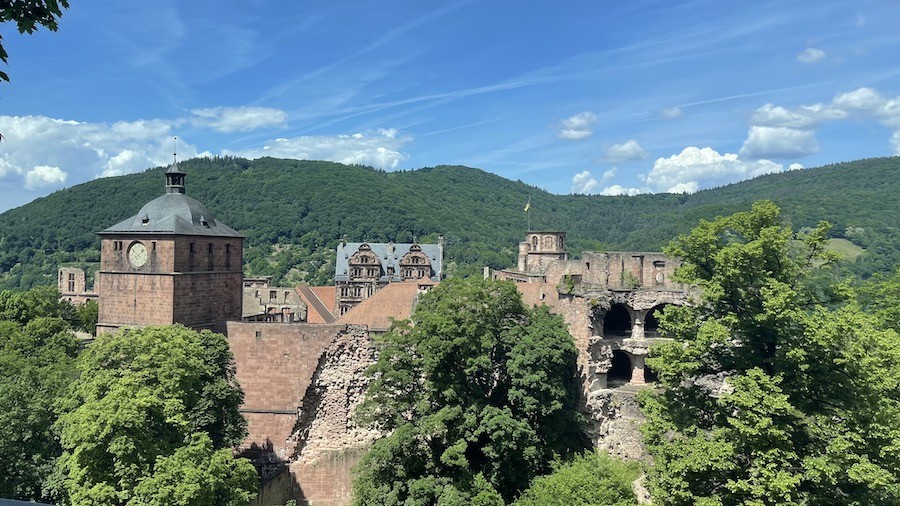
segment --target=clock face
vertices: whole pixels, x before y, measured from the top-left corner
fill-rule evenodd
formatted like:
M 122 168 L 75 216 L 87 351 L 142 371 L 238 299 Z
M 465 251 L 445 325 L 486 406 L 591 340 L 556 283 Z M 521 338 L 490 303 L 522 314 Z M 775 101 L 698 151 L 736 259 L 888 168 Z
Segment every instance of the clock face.
M 144 265 L 148 259 L 148 253 L 146 248 L 141 242 L 136 242 L 129 247 L 128 255 L 129 261 L 134 267 L 138 268 Z

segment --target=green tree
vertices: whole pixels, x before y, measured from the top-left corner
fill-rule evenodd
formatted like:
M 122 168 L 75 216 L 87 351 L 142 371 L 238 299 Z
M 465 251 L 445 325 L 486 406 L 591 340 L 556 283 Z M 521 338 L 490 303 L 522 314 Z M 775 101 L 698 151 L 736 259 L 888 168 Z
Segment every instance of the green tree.
M 640 474 L 640 464 L 634 462 L 624 463 L 602 453 L 590 453 L 576 457 L 570 462 L 556 464 L 551 474 L 535 478 L 529 487 L 515 503 L 515 506 L 631 506 L 637 504 L 632 484 Z
M 655 505 L 812 504 L 899 504 L 900 496 L 900 338 L 895 331 L 882 328 L 855 303 L 823 305 L 815 296 L 821 292 L 807 282 L 816 269 L 827 266 L 832 257 L 822 251 L 828 227 L 825 223 L 799 239 L 780 221 L 778 208 L 768 201 L 754 203 L 752 210 L 701 224 L 672 243 L 666 252 L 683 260 L 677 280 L 697 286 L 703 295 L 695 306 L 666 308 L 660 325 L 672 342 L 654 348 L 647 364 L 659 373 L 661 392 L 643 392 L 646 442 L 655 460 L 649 474 Z
M 69 7 L 68 0 L 1 0 L 0 5 L 0 23 L 14 21 L 19 33 L 33 33 L 40 25 L 52 31 L 56 31 L 58 27 L 58 19 L 62 14 L 62 10 Z M 2 44 L 2 37 L 0 37 L 0 62 L 7 63 L 8 55 Z M 8 75 L 0 70 L 0 81 L 9 81 Z
M 96 335 L 96 326 L 98 322 L 99 310 L 99 304 L 93 300 L 89 300 L 81 304 L 74 307 L 76 325 L 78 329 L 92 335 Z
M 45 498 L 45 483 L 51 473 L 56 459 L 62 452 L 53 424 L 56 418 L 53 408 L 54 402 L 64 393 L 74 377 L 74 366 L 77 344 L 65 321 L 58 318 L 39 317 L 22 326 L 14 322 L 0 322 L 0 497 L 28 500 L 40 500 Z
M 56 287 L 48 286 L 36 286 L 27 291 L 0 290 L 0 320 L 11 321 L 23 325 L 39 317 L 55 317 L 62 318 L 72 324 L 75 320 L 75 311 L 71 304 L 66 301 L 61 301 L 59 292 Z
M 890 277 L 878 274 L 858 288 L 859 298 L 860 303 L 867 312 L 877 318 L 882 325 L 900 331 L 900 267 Z
M 124 330 L 101 336 L 78 357 L 77 368 L 79 375 L 68 394 L 61 402 L 58 426 L 64 453 L 59 460 L 57 481 L 68 501 L 74 504 L 125 504 L 133 501 L 136 488 L 146 479 L 156 479 L 155 483 L 169 483 L 172 466 L 197 457 L 198 448 L 184 450 L 171 460 L 165 460 L 202 434 L 208 437 L 214 449 L 230 448 L 243 438 L 246 424 L 238 409 L 244 395 L 235 381 L 233 360 L 224 336 L 207 331 L 196 332 L 178 325 Z M 242 483 L 244 465 L 224 462 L 225 467 L 239 473 L 234 477 L 218 477 L 223 481 Z M 184 488 L 189 488 L 197 476 L 186 476 Z
M 132 497 L 128 504 L 154 506 L 245 506 L 252 499 L 259 480 L 256 470 L 247 459 L 234 459 L 230 448 L 215 450 L 209 437 L 204 433 L 193 433 L 190 443 L 177 449 L 171 456 L 159 457 L 156 462 L 153 475 L 140 481 L 136 488 Z
M 367 371 L 373 380 L 358 413 L 362 421 L 393 433 L 375 443 L 358 467 L 354 488 L 355 504 L 500 504 L 517 496 L 535 475 L 545 472 L 556 455 L 566 455 L 584 448 L 581 421 L 575 410 L 578 388 L 575 372 L 576 349 L 561 318 L 550 314 L 546 308 L 525 309 L 514 284 L 494 281 L 449 279 L 420 299 L 412 322 L 398 322 L 380 341 L 379 360 Z

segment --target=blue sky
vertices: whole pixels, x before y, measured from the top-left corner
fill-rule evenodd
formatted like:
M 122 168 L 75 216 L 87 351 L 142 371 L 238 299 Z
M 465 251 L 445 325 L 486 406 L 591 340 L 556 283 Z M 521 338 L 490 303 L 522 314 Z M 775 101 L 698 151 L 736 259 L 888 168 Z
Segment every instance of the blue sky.
M 397 170 L 448 164 L 470 165 L 558 193 L 634 194 L 644 192 L 690 192 L 769 173 L 868 157 L 900 154 L 900 1 L 894 0 L 820 1 L 578 1 L 363 1 L 353 2 L 175 1 L 133 2 L 95 0 L 70 2 L 57 31 L 21 36 L 7 23 L 0 26 L 12 81 L 0 85 L 0 212 L 59 189 L 100 177 L 124 174 L 171 162 L 172 136 L 179 137 L 179 157 L 224 154 L 335 160 Z

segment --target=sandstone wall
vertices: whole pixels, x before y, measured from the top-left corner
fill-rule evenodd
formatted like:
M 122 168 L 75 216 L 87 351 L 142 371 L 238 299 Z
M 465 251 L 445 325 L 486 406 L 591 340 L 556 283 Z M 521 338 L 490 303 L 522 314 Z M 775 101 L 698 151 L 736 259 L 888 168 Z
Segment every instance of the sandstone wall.
M 242 410 L 247 418 L 249 435 L 240 448 L 244 449 L 257 448 L 269 450 L 280 459 L 289 459 L 293 450 L 289 439 L 296 423 L 303 397 L 319 365 L 319 359 L 327 347 L 347 327 L 342 325 L 325 325 L 227 322 L 227 334 L 230 348 L 235 357 L 237 369 L 236 376 L 245 394 Z

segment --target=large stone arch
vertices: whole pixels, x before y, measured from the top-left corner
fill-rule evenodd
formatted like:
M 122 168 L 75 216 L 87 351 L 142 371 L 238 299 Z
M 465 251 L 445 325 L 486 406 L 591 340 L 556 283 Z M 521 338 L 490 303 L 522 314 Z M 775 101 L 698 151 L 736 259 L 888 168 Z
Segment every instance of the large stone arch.
M 602 322 L 602 334 L 604 338 L 629 337 L 632 335 L 633 319 L 631 312 L 627 306 L 619 303 L 615 303 L 605 312 Z
M 662 303 L 654 306 L 646 311 L 646 315 L 644 318 L 644 333 L 646 338 L 655 338 L 660 337 L 659 330 L 659 319 L 656 312 L 661 312 L 666 306 L 673 305 L 670 303 Z

